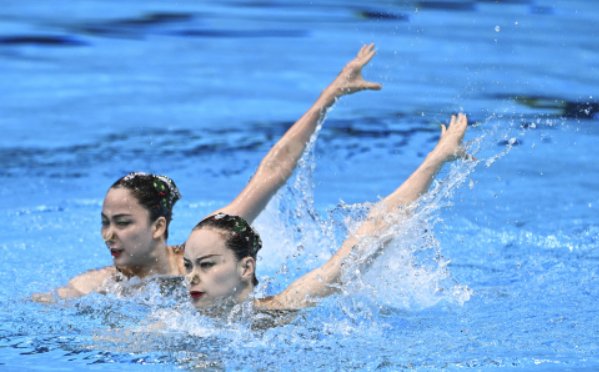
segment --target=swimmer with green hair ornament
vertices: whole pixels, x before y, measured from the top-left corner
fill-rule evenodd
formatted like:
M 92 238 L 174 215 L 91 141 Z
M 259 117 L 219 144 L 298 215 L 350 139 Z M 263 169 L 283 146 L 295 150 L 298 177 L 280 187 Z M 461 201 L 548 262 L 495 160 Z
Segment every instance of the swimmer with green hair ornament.
M 467 118 L 463 113 L 452 117 L 449 126 L 442 125 L 439 142 L 421 164 L 396 190 L 373 206 L 365 220 L 349 235 L 336 253 L 323 265 L 297 279 L 279 294 L 265 298 L 254 298 L 253 294 L 256 283 L 256 257 L 261 245 L 259 236 L 242 217 L 223 213 L 213 215 L 203 220 L 195 227 L 186 241 L 184 255 L 185 279 L 192 303 L 200 312 L 212 315 L 226 315 L 238 304 L 250 302 L 254 310 L 269 312 L 295 310 L 314 305 L 322 298 L 338 291 L 343 284 L 344 267 L 354 267 L 357 262 L 368 264 L 369 258 L 383 250 L 389 241 L 382 239 L 375 252 L 361 241 L 380 238 L 393 222 L 386 217 L 410 205 L 427 192 L 434 178 L 445 163 L 461 158 L 470 161 L 474 159 L 465 152 L 462 143 L 467 127 Z
M 64 286 L 51 293 L 33 294 L 33 300 L 41 302 L 51 302 L 59 298 L 72 298 L 86 295 L 93 292 L 105 293 L 115 281 L 159 276 L 166 277 L 180 277 L 186 273 L 183 263 L 183 245 L 170 246 L 167 242 L 169 225 L 172 217 L 172 210 L 180 195 L 175 183 L 168 177 L 142 173 L 131 173 L 116 181 L 109 189 L 104 200 L 101 213 L 102 225 L 101 234 L 113 259 L 113 266 L 89 271 L 75 277 Z M 374 44 L 362 46 L 355 58 L 348 62 L 331 84 L 324 89 L 312 107 L 299 118 L 265 156 L 251 180 L 230 204 L 210 214 L 222 213 L 241 217 L 250 224 L 259 215 L 273 195 L 290 177 L 316 128 L 324 118 L 327 110 L 342 96 L 365 90 L 380 90 L 382 85 L 363 79 L 362 70 L 375 55 Z

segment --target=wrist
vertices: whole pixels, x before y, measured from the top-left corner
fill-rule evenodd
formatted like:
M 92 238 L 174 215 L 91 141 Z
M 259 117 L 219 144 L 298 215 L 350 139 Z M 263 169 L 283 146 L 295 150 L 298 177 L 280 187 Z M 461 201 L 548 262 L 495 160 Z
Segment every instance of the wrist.
M 435 148 L 427 155 L 424 162 L 429 165 L 435 166 L 439 166 L 444 164 L 447 160 L 447 157 L 442 154 L 437 148 Z
M 333 82 L 322 91 L 321 95 L 322 97 L 326 97 L 333 100 L 340 97 L 344 95 L 343 90 L 336 82 Z
M 325 109 L 333 105 L 338 98 L 342 95 L 339 89 L 331 85 L 322 91 L 317 101 L 317 105 Z

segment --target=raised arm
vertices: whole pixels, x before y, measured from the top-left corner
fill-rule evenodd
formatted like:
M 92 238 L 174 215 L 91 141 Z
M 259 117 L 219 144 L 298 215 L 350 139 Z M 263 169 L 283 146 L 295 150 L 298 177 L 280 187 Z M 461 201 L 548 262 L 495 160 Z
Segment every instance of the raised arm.
M 382 85 L 364 80 L 362 76 L 362 69 L 375 55 L 374 44 L 369 44 L 362 47 L 355 58 L 345 66 L 337 77 L 321 94 L 312 106 L 285 134 L 273 147 L 263 159 L 252 179 L 237 197 L 230 204 L 214 213 L 221 212 L 242 217 L 249 222 L 253 221 L 264 208 L 270 199 L 291 175 L 306 146 L 319 123 L 323 119 L 327 109 L 332 106 L 338 97 L 363 90 L 380 90 Z
M 331 294 L 337 290 L 342 271 L 343 263 L 352 257 L 364 257 L 366 253 L 359 243 L 364 238 L 377 235 L 385 230 L 388 224 L 384 217 L 396 209 L 411 203 L 427 191 L 434 177 L 445 163 L 466 155 L 461 143 L 467 127 L 467 119 L 465 115 L 452 116 L 449 127 L 442 126 L 440 139 L 434 150 L 430 152 L 423 162 L 401 186 L 392 193 L 372 207 L 366 220 L 358 227 L 357 231 L 348 237 L 334 256 L 321 267 L 306 274 L 294 282 L 280 294 L 258 303 L 265 308 L 278 309 L 295 309 L 310 306 L 317 299 Z

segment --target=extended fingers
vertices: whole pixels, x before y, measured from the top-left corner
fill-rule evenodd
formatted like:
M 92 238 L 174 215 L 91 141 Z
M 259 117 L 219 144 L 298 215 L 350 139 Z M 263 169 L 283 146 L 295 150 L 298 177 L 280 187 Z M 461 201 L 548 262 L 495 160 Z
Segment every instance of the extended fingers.
M 458 116 L 458 126 L 461 131 L 462 131 L 462 135 L 463 137 L 463 133 L 466 132 L 466 128 L 468 128 L 468 117 L 466 117 L 466 114 L 464 114 L 460 113 Z
M 465 134 L 467 127 L 467 118 L 465 114 L 461 113 L 458 116 L 457 122 L 457 126 L 456 130 L 460 131 L 459 132 L 459 135 L 460 141 L 462 140 L 465 135 Z
M 458 116 L 458 122 L 461 128 L 467 126 L 467 116 L 465 114 L 461 113 L 459 113 Z
M 452 115 L 451 117 L 450 124 L 446 127 L 442 125 L 442 137 L 446 132 L 456 137 L 459 144 L 465 136 L 465 132 L 467 128 L 467 117 L 462 112 L 457 115 Z
M 362 46 L 357 55 L 357 57 L 361 57 L 365 52 L 368 46 L 367 44 L 366 44 Z
M 373 43 L 362 46 L 359 52 L 357 58 L 359 62 L 362 66 L 366 64 L 373 58 L 376 53 L 375 47 L 374 43 Z
M 455 127 L 456 120 L 456 116 L 455 115 L 451 115 L 450 122 L 448 126 L 446 127 L 451 130 Z
M 374 43 L 369 43 L 371 44 L 367 44 L 363 45 L 358 53 L 358 57 L 360 57 L 374 50 Z
M 455 127 L 457 131 L 458 130 L 465 130 L 465 127 L 467 127 L 467 118 L 465 114 L 461 113 L 460 112 L 457 116 L 453 115 L 451 116 L 450 127 Z
M 366 81 L 364 83 L 364 87 L 365 89 L 376 90 L 380 90 L 382 89 L 382 85 L 378 83 Z

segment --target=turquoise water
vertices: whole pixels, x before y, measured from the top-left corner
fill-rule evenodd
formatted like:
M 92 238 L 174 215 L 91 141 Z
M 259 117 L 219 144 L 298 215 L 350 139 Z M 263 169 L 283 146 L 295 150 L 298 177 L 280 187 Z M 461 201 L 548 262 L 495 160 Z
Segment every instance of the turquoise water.
M 566 369 L 599 369 L 599 266 L 599 188 L 596 144 L 598 136 L 599 5 L 589 1 L 371 1 L 317 1 L 222 1 L 215 5 L 193 1 L 163 2 L 154 1 L 4 2 L 0 14 L 0 186 L 0 283 L 0 370 L 89 370 L 262 369 L 266 370 L 350 369 Z M 414 216 L 393 234 L 398 237 L 367 273 L 349 279 L 344 293 L 304 312 L 287 326 L 252 332 L 244 317 L 221 322 L 200 317 L 178 296 L 164 297 L 151 284 L 144 290 L 127 287 L 128 297 L 116 293 L 46 306 L 29 302 L 30 293 L 53 289 L 84 270 L 109 265 L 112 259 L 101 241 L 99 211 L 106 188 L 129 170 L 166 173 L 175 179 L 183 192 L 171 229 L 171 243 L 182 242 L 199 218 L 235 197 L 271 145 L 301 115 L 348 59 L 366 42 L 375 42 L 379 52 L 364 74 L 384 84 L 382 92 L 367 92 L 344 98 L 329 113 L 313 149 L 287 187 L 282 190 L 255 224 L 266 243 L 257 267 L 263 293 L 272 293 L 325 260 L 367 206 L 393 190 L 417 165 L 436 141 L 439 123 L 463 109 L 473 122 L 466 139 L 478 163 L 456 163 L 446 168 Z M 167 323 L 164 329 L 148 330 L 157 320 Z

